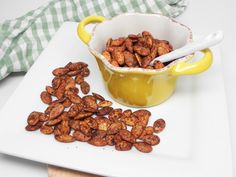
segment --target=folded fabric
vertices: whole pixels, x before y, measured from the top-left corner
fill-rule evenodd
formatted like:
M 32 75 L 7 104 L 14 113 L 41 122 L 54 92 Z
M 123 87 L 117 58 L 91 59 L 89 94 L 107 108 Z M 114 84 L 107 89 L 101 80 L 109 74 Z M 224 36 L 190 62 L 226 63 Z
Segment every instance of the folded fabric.
M 181 14 L 186 8 L 186 0 L 107 0 L 52 0 L 47 4 L 35 10 L 29 12 L 23 16 L 12 20 L 8 20 L 1 24 L 0 25 L 0 80 L 6 77 L 11 72 L 27 71 L 38 57 L 42 51 L 47 45 L 51 38 L 65 21 L 73 21 L 77 22 L 89 15 L 101 15 L 107 18 L 117 15 L 121 13 L 130 12 L 153 13 L 161 13 L 171 17 L 175 17 Z

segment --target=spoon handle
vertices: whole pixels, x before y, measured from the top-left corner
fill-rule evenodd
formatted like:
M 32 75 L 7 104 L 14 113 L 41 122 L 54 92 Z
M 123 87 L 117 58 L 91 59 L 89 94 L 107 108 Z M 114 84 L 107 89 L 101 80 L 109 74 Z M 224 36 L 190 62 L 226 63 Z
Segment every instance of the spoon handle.
M 220 31 L 212 33 L 204 38 L 203 39 L 203 40 L 190 43 L 183 47 L 175 50 L 171 52 L 164 55 L 160 56 L 156 58 L 151 62 L 151 65 L 154 61 L 154 60 L 158 60 L 162 62 L 167 62 L 172 60 L 175 59 L 191 54 L 197 51 L 199 51 L 206 48 L 210 47 L 217 44 L 222 41 L 223 37 L 223 35 L 222 31 Z

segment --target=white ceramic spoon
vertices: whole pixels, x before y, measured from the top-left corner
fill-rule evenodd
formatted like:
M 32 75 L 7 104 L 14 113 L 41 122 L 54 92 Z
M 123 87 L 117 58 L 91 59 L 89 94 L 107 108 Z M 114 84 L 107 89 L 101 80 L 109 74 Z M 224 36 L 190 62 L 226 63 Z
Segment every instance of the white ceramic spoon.
M 219 31 L 212 33 L 208 35 L 201 40 L 200 41 L 196 41 L 189 43 L 186 45 L 182 47 L 164 55 L 158 57 L 154 59 L 151 63 L 152 65 L 155 60 L 158 60 L 162 62 L 167 62 L 172 60 L 177 59 L 201 50 L 212 46 L 217 44 L 223 40 L 223 33 L 222 31 Z

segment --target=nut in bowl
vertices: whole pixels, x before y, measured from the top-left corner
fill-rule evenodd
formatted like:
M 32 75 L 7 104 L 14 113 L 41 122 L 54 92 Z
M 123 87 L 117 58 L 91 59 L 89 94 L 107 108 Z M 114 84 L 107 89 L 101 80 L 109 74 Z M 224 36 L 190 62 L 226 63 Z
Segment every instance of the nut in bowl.
M 189 28 L 165 16 L 158 14 L 127 13 L 125 14 L 119 15 L 108 20 L 101 16 L 90 16 L 81 21 L 78 27 L 78 35 L 84 43 L 88 45 L 89 50 L 95 57 L 102 75 L 106 87 L 113 99 L 122 104 L 134 107 L 148 107 L 160 104 L 169 98 L 173 93 L 176 87 L 176 82 L 179 76 L 184 75 L 191 75 L 200 73 L 208 69 L 212 63 L 212 54 L 209 48 L 200 51 L 205 55 L 195 63 L 189 63 L 193 56 L 192 54 L 173 61 L 158 69 L 153 69 L 153 67 L 129 67 L 120 67 L 120 65 L 115 65 L 109 62 L 103 53 L 109 38 L 116 39 L 120 37 L 125 37 L 131 34 L 138 34 L 147 31 L 156 39 L 160 39 L 168 41 L 172 46 L 174 50 L 179 48 L 191 42 L 192 42 L 192 33 Z M 95 27 L 91 34 L 86 31 L 84 28 L 88 23 L 100 22 Z M 144 57 L 139 60 L 144 60 Z

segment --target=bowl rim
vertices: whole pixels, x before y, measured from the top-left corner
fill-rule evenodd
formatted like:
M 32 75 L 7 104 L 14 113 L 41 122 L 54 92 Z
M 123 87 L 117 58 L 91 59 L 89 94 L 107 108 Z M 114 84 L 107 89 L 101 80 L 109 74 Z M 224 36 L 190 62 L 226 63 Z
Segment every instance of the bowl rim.
M 102 23 L 97 23 L 92 30 L 91 35 L 90 41 L 88 43 L 88 48 L 91 53 L 100 60 L 101 60 L 104 65 L 111 70 L 115 72 L 124 73 L 133 73 L 152 74 L 161 74 L 163 73 L 171 70 L 171 68 L 179 63 L 186 62 L 190 60 L 193 56 L 195 54 L 191 54 L 184 57 L 179 58 L 173 61 L 163 68 L 159 69 L 155 69 L 137 68 L 121 67 L 113 66 L 101 53 L 97 51 L 92 47 L 91 48 L 91 43 L 92 39 L 95 35 L 96 28 L 104 22 L 100 22 Z M 193 36 L 192 31 L 190 28 L 183 24 L 171 18 L 160 13 L 145 13 L 134 12 L 130 13 L 123 13 L 110 18 L 106 18 L 105 22 L 106 21 L 111 21 L 115 19 L 115 18 L 119 18 L 121 16 L 137 15 L 140 16 L 156 16 L 160 17 L 165 18 L 170 21 L 170 22 L 175 23 L 187 29 L 189 33 L 188 39 L 188 43 L 191 42 L 193 42 Z

